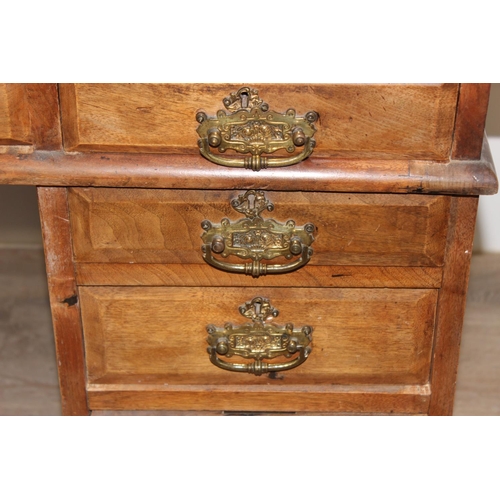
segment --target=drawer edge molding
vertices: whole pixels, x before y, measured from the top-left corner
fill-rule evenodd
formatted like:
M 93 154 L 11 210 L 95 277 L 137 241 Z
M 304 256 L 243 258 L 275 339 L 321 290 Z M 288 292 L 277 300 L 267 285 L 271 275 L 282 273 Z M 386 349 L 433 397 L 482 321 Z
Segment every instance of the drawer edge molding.
M 207 164 L 203 158 L 192 155 L 124 154 L 43 152 L 38 151 L 30 155 L 0 155 L 0 184 L 19 185 L 121 187 L 203 189 L 267 189 L 270 185 L 276 190 L 288 190 L 317 191 L 319 181 L 323 192 L 337 192 L 408 193 L 475 195 L 494 194 L 498 191 L 498 182 L 489 146 L 485 137 L 480 160 L 452 160 L 445 163 L 410 160 L 387 160 L 307 159 L 298 166 L 262 171 L 256 180 L 254 173 L 243 169 L 230 169 Z
M 262 277 L 262 283 L 267 287 L 287 287 L 292 286 L 296 288 L 324 287 L 343 288 L 440 288 L 444 270 L 440 267 L 390 267 L 358 266 L 310 266 L 298 270 L 292 275 L 288 274 Z M 130 264 L 95 262 L 85 262 L 75 264 L 78 285 L 137 286 L 248 286 L 248 277 L 241 274 L 226 273 L 222 274 L 216 269 L 202 264 Z
M 201 411 L 205 410 L 238 411 L 268 411 L 374 413 L 387 413 L 426 414 L 429 406 L 430 392 L 428 384 L 421 386 L 370 386 L 360 387 L 338 386 L 297 386 L 283 387 L 226 385 L 220 386 L 170 386 L 141 387 L 136 386 L 97 384 L 88 384 L 89 407 L 93 410 L 186 410 Z
M 441 285 L 443 272 L 441 267 L 324 266 L 310 266 L 297 270 L 294 274 L 276 275 L 262 277 L 262 284 L 268 287 L 297 287 L 301 288 L 318 287 L 347 288 L 415 288 L 438 289 Z M 151 264 L 97 263 L 76 263 L 75 266 L 78 285 L 115 286 L 199 286 L 241 287 L 248 285 L 248 276 L 231 273 L 220 273 L 217 269 L 201 264 Z

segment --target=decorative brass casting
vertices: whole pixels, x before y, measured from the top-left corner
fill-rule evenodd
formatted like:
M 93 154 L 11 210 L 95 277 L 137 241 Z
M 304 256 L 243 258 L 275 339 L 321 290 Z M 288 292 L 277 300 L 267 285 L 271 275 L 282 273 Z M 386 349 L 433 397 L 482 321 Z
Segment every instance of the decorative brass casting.
M 253 323 L 248 323 L 241 326 L 234 326 L 228 322 L 222 329 L 211 324 L 206 327 L 208 334 L 207 341 L 209 345 L 207 349 L 212 363 L 225 370 L 252 373 L 258 376 L 264 373 L 289 370 L 303 363 L 307 358 L 312 350 L 309 345 L 312 340 L 312 329 L 309 325 L 295 329 L 291 323 L 281 326 L 273 324 L 265 324 L 266 320 L 277 317 L 279 313 L 270 303 L 268 299 L 261 297 L 255 297 L 254 299 L 240 306 L 239 311 L 245 317 L 251 319 Z M 246 359 L 255 359 L 253 363 L 231 363 L 220 359 L 219 354 L 228 358 L 237 355 Z M 270 359 L 282 356 L 289 358 L 295 353 L 299 354 L 291 361 L 269 364 L 262 359 Z
M 216 118 L 209 118 L 204 111 L 198 111 L 195 118 L 200 124 L 197 130 L 200 137 L 198 143 L 202 156 L 217 164 L 229 167 L 243 167 L 257 171 L 269 167 L 283 167 L 295 164 L 307 158 L 312 154 L 315 144 L 313 137 L 316 130 L 313 123 L 317 121 L 319 115 L 314 111 L 310 111 L 303 117 L 297 117 L 294 109 L 289 109 L 283 114 L 268 110 L 270 106 L 259 98 L 258 91 L 245 86 L 222 100 L 230 115 L 223 110 L 218 110 Z M 289 154 L 295 151 L 296 147 L 304 147 L 300 153 L 292 157 L 274 158 L 263 156 L 284 148 Z M 252 155 L 244 158 L 230 158 L 212 153 L 211 148 L 217 148 L 221 154 L 229 149 L 240 153 Z
M 222 219 L 220 224 L 215 224 L 205 219 L 200 225 L 205 231 L 201 237 L 204 243 L 202 247 L 203 257 L 206 262 L 220 270 L 250 275 L 257 279 L 260 275 L 272 274 L 281 274 L 293 271 L 305 265 L 311 258 L 313 251 L 310 247 L 314 240 L 315 225 L 308 223 L 301 227 L 296 227 L 295 222 L 290 220 L 283 224 L 271 219 L 264 220 L 260 214 L 266 209 L 271 212 L 275 206 L 267 200 L 263 191 L 250 190 L 231 201 L 232 207 L 237 211 L 247 216 L 233 223 L 227 218 Z M 291 260 L 295 255 L 299 258 L 289 263 L 279 264 L 265 264 L 262 260 L 270 260 L 281 256 Z M 214 254 L 220 255 L 224 258 L 234 256 L 244 259 L 252 259 L 247 263 L 225 262 L 215 258 Z

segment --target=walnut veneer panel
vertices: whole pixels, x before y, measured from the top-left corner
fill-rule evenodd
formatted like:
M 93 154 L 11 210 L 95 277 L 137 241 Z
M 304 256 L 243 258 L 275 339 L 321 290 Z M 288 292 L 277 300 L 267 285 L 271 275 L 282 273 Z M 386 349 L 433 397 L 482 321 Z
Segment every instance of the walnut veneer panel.
M 269 104 L 271 109 L 282 113 L 292 107 L 301 115 L 310 110 L 318 111 L 320 117 L 315 138 L 318 142 L 313 156 L 433 159 L 443 161 L 449 158 L 452 140 L 459 84 L 331 85 L 256 84 L 251 86 L 258 90 L 261 98 Z M 202 108 L 211 116 L 215 116 L 217 110 L 223 108 L 222 99 L 243 85 L 227 84 L 60 84 L 60 92 L 65 149 L 74 151 L 198 153 L 195 113 Z
M 274 203 L 274 211 L 261 214 L 266 218 L 272 218 L 283 223 L 293 218 L 298 226 L 311 222 L 318 228 L 316 239 L 312 246 L 314 253 L 308 265 L 421 266 L 442 266 L 446 235 L 449 198 L 440 196 L 345 194 L 289 192 L 266 192 L 267 198 Z M 244 216 L 233 210 L 230 203 L 242 191 L 152 190 L 130 189 L 76 188 L 70 190 L 70 204 L 76 262 L 155 263 L 204 263 L 201 252 L 201 222 L 205 219 L 218 224 L 224 216 L 236 221 Z
M 312 289 L 307 290 L 247 288 L 217 288 L 79 287 L 89 382 L 120 384 L 147 384 L 271 384 L 423 384 L 428 383 L 437 290 L 385 289 Z M 227 321 L 236 325 L 249 322 L 237 312 L 240 305 L 258 295 L 267 296 L 280 313 L 276 324 L 292 323 L 297 327 L 310 324 L 314 329 L 312 353 L 302 365 L 290 371 L 277 374 L 276 379 L 226 371 L 212 365 L 208 358 L 205 327 L 209 324 L 223 326 Z M 235 357 L 232 362 L 246 362 Z

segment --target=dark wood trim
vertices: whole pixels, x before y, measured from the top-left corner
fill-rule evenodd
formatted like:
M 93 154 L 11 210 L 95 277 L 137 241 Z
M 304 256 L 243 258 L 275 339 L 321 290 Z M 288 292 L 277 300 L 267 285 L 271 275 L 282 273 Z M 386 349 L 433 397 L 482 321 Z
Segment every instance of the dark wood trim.
M 343 192 L 455 194 L 466 195 L 495 194 L 499 188 L 488 143 L 484 140 L 481 160 L 455 161 L 443 163 L 409 160 L 375 160 L 309 159 L 292 167 L 268 169 L 256 172 L 240 168 L 228 168 L 215 165 L 198 155 L 117 154 L 45 152 L 39 151 L 32 154 L 0 155 L 0 184 L 59 186 L 83 186 L 194 189 L 249 189 L 318 191 L 318 185 L 322 191 Z
M 460 344 L 467 290 L 476 216 L 478 201 L 478 197 L 458 197 L 452 199 L 450 210 L 450 222 L 443 274 L 442 288 L 439 293 L 436 323 L 436 331 L 434 351 L 431 372 L 431 398 L 429 410 L 430 415 L 452 415 L 459 356 Z
M 39 187 L 38 196 L 46 262 L 46 268 L 55 339 L 62 407 L 63 415 L 89 415 L 89 410 L 87 402 L 85 367 L 81 319 L 73 260 L 66 188 L 49 188 Z
M 482 145 L 491 84 L 479 84 L 463 83 L 460 85 L 451 158 L 456 160 L 475 159 L 479 159 L 481 156 Z

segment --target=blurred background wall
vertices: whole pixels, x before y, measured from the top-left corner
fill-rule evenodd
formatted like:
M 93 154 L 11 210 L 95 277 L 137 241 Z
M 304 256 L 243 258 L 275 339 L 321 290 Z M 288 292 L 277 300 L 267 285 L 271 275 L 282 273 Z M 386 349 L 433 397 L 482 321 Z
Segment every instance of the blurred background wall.
M 0 185 L 0 247 L 33 247 L 42 245 L 41 235 L 36 196 L 36 188 L 29 186 L 10 186 Z M 484 196 L 480 198 L 475 240 L 474 245 L 474 253 L 500 253 L 500 193 L 493 196 Z M 498 174 L 500 173 L 500 83 L 492 84 L 489 105 L 486 130 Z
M 474 245 L 474 251 L 478 253 L 500 253 L 500 193 L 495 194 L 497 195 L 480 197 Z M 486 130 L 498 177 L 500 177 L 500 83 L 494 83 L 491 87 L 490 98 L 486 126 Z

